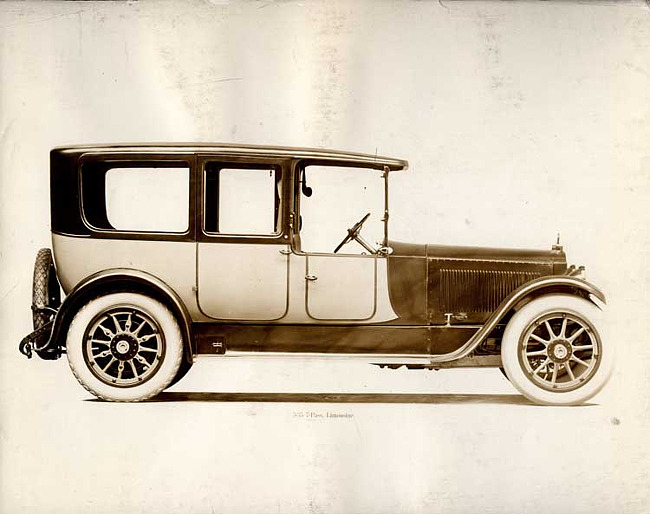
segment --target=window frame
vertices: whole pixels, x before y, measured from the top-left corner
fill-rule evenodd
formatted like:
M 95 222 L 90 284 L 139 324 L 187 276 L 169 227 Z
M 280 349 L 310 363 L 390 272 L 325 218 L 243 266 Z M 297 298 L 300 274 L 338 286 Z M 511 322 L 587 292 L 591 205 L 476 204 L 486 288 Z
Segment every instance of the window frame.
M 237 236 L 248 235 L 252 237 L 261 236 L 276 236 L 281 232 L 282 220 L 281 211 L 283 204 L 281 190 L 277 190 L 277 175 L 279 172 L 282 177 L 282 166 L 266 164 L 254 164 L 246 163 L 238 164 L 217 162 L 216 170 L 210 170 L 210 173 L 216 173 L 217 177 L 216 184 L 216 199 L 215 206 L 209 209 L 214 209 L 215 218 L 217 227 L 217 231 L 207 230 L 208 196 L 208 174 L 207 165 L 214 163 L 216 161 L 206 161 L 206 165 L 203 169 L 203 181 L 204 185 L 202 203 L 203 201 L 203 215 L 201 218 L 201 228 L 207 234 L 212 235 Z M 254 232 L 222 231 L 221 226 L 223 216 L 222 203 L 222 188 L 223 184 L 221 172 L 225 170 L 232 171 L 242 171 L 244 174 L 250 171 L 259 171 L 276 173 L 272 177 L 274 183 L 272 193 L 273 209 L 273 220 L 275 227 L 272 231 L 266 232 L 262 231 Z M 278 205 L 275 205 L 276 199 L 276 194 L 279 201 Z
M 103 153 L 99 154 L 85 154 L 80 157 L 78 162 L 79 198 L 79 207 L 82 221 L 89 231 L 91 236 L 97 238 L 184 241 L 194 241 L 196 232 L 196 201 L 196 173 L 195 158 L 193 154 L 183 153 L 171 153 L 167 154 L 153 153 L 135 153 L 129 156 L 122 153 Z M 106 171 L 101 171 L 104 181 L 108 170 L 115 168 L 130 168 L 180 167 L 188 168 L 188 228 L 183 232 L 144 231 L 97 227 L 88 220 L 84 203 L 84 174 L 84 167 L 88 165 L 101 165 Z M 105 194 L 102 200 L 104 213 L 108 214 Z
M 291 208 L 291 214 L 297 221 L 292 225 L 291 240 L 291 251 L 297 255 L 330 256 L 360 258 L 381 258 L 387 256 L 381 253 L 371 254 L 357 254 L 347 253 L 340 251 L 336 253 L 332 252 L 324 252 L 306 251 L 301 247 L 297 249 L 296 240 L 300 240 L 301 224 L 300 220 L 302 195 L 300 181 L 300 171 L 310 166 L 317 166 L 370 169 L 380 173 L 383 172 L 384 166 L 380 164 L 370 163 L 361 163 L 353 161 L 343 161 L 326 159 L 310 158 L 298 158 L 293 160 L 292 167 L 292 183 L 290 192 L 292 205 Z
M 290 223 L 288 223 L 291 196 L 290 189 L 292 182 L 289 175 L 291 159 L 236 156 L 231 156 L 219 154 L 199 154 L 197 158 L 197 172 L 199 176 L 199 190 L 196 197 L 197 201 L 197 242 L 213 242 L 230 243 L 239 242 L 252 243 L 289 244 L 289 229 Z M 278 213 L 279 228 L 277 233 L 267 234 L 239 234 L 212 232 L 205 229 L 205 219 L 207 198 L 206 177 L 206 165 L 213 162 L 218 163 L 223 168 L 245 168 L 249 166 L 253 169 L 275 168 L 282 173 L 282 179 L 280 193 L 280 207 Z

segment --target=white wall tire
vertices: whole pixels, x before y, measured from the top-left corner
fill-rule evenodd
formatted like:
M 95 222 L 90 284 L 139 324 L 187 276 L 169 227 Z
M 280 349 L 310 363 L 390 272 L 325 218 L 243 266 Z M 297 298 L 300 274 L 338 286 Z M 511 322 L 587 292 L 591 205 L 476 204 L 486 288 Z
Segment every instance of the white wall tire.
M 608 381 L 613 366 L 614 350 L 612 343 L 603 338 L 602 323 L 602 311 L 590 301 L 577 296 L 555 294 L 540 297 L 528 303 L 513 315 L 506 328 L 502 341 L 501 355 L 504 369 L 510 381 L 519 392 L 535 403 L 547 405 L 576 405 L 586 402 L 601 390 Z
M 134 293 L 112 293 L 92 300 L 79 310 L 71 322 L 66 339 L 66 350 L 70 368 L 81 385 L 98 398 L 110 401 L 129 402 L 141 401 L 153 397 L 167 387 L 177 374 L 183 355 L 183 341 L 179 325 L 173 314 L 161 303 L 145 295 Z

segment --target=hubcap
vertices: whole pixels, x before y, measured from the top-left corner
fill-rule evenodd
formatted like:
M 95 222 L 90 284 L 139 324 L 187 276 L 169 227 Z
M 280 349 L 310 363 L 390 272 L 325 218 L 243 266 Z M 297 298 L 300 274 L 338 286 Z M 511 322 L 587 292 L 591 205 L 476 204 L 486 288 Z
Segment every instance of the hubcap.
M 165 347 L 164 337 L 156 321 L 147 313 L 135 307 L 125 306 L 111 308 L 99 314 L 89 325 L 84 337 L 84 358 L 91 372 L 103 382 L 118 387 L 131 387 L 146 381 L 154 375 L 161 363 Z
M 589 322 L 577 314 L 562 312 L 555 312 L 541 316 L 531 324 L 521 337 L 518 351 L 520 363 L 529 380 L 544 389 L 555 392 L 565 392 L 579 388 L 592 378 L 600 364 L 601 356 L 601 342 L 597 333 Z
M 572 354 L 572 347 L 570 343 L 566 340 L 558 339 L 550 343 L 548 349 L 548 355 L 551 360 L 555 363 L 561 364 L 567 362 L 571 358 Z
M 122 355 L 126 354 L 129 350 L 130 346 L 128 342 L 124 340 L 121 340 L 116 343 L 115 348 L 118 354 Z

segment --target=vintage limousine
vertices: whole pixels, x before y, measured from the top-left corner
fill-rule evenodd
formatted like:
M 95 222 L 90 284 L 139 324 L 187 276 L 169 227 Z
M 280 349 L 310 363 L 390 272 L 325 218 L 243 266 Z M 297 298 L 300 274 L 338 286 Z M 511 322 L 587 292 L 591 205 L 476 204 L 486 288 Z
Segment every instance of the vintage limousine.
M 20 342 L 21 353 L 53 360 L 66 353 L 73 374 L 90 393 L 109 401 L 139 401 L 152 397 L 184 377 L 198 356 L 348 357 L 389 368 L 432 369 L 481 366 L 501 369 L 516 389 L 532 401 L 543 404 L 565 405 L 582 403 L 599 392 L 609 378 L 613 356 L 611 343 L 602 339 L 600 315 L 605 299 L 601 290 L 584 280 L 584 267 L 568 266 L 561 246 L 543 251 L 410 244 L 389 240 L 388 180 L 391 174 L 408 168 L 405 160 L 330 150 L 214 144 L 119 144 L 55 148 L 50 155 L 52 249 L 39 250 L 34 270 L 33 305 L 34 331 Z M 378 188 L 372 198 L 365 185 L 348 198 L 341 190 L 353 189 L 362 175 Z M 380 239 L 374 244 L 361 235 L 362 229 L 374 230 Z M 378 205 L 377 214 L 363 213 L 370 204 Z M 332 239 L 317 239 L 333 227 Z

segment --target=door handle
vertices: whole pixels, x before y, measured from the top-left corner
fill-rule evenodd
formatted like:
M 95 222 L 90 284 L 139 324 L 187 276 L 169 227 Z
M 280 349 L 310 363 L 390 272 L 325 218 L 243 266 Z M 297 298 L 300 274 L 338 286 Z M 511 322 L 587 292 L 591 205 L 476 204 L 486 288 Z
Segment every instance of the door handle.
M 318 277 L 312 274 L 307 274 L 305 277 L 306 280 L 312 281 L 316 281 L 318 278 Z

